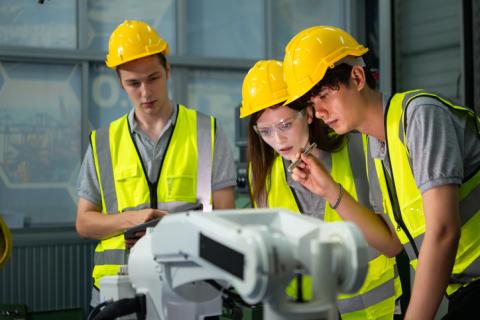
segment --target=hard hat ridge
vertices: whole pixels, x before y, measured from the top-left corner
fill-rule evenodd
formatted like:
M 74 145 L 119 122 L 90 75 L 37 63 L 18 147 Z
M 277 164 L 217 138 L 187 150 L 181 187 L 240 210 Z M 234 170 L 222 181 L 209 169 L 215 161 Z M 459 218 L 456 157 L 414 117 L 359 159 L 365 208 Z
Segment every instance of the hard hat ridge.
M 244 79 L 242 87 L 242 104 L 240 110 L 240 117 L 242 118 L 269 107 L 277 105 L 284 102 L 287 98 L 287 91 L 286 84 L 284 79 L 282 63 L 276 60 L 260 60 L 250 69 Z
M 349 34 L 345 31 L 339 28 L 331 26 L 315 26 L 306 29 L 294 36 L 286 46 L 284 62 L 284 72 L 288 90 L 288 98 L 284 104 L 289 104 L 304 95 L 322 79 L 329 68 L 332 68 L 341 60 L 350 56 L 355 57 L 359 57 L 365 54 L 369 50 L 360 44 Z
M 115 68 L 119 65 L 134 60 L 159 53 L 167 55 L 169 51 L 168 44 L 164 39 L 160 37 L 152 27 L 143 21 L 130 20 L 126 20 L 118 26 L 112 33 L 109 40 L 109 50 L 105 60 L 106 64 L 109 68 Z

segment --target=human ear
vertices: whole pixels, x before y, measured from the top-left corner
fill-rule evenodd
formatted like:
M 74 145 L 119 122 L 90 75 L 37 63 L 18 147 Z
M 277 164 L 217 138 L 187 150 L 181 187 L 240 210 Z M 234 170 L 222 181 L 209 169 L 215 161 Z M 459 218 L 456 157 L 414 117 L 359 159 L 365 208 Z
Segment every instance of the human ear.
M 358 90 L 362 90 L 365 86 L 366 82 L 366 78 L 364 68 L 358 65 L 356 65 L 352 67 L 351 74 L 351 79 L 353 83 Z
M 309 124 L 311 124 L 313 120 L 314 115 L 314 111 L 312 106 L 308 106 L 304 109 L 306 110 L 307 122 Z
M 166 72 L 166 79 L 169 80 L 171 68 L 169 63 L 167 63 L 166 66 L 165 70 Z
M 120 69 L 116 68 L 118 69 L 115 69 L 117 75 L 117 79 L 121 88 L 124 90 L 126 89 L 124 88 L 121 76 L 121 73 Z

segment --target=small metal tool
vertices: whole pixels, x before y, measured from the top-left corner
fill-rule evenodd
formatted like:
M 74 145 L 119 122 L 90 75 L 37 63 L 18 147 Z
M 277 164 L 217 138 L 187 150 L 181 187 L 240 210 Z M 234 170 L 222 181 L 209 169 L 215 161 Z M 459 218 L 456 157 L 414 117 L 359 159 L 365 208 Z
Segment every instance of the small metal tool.
M 309 155 L 317 145 L 315 144 L 317 143 L 313 142 L 311 144 L 307 146 L 303 152 L 304 155 Z M 290 172 L 292 172 L 295 167 L 300 163 L 301 159 L 302 158 L 299 158 L 293 162 L 288 166 L 287 170 Z

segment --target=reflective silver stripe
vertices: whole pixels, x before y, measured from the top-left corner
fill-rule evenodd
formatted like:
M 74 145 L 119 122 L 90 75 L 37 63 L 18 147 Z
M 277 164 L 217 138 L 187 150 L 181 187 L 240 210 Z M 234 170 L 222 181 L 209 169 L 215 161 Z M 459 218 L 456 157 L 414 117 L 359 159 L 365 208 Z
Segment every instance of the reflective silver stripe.
M 97 251 L 96 251 L 94 255 L 94 259 L 95 265 L 121 265 L 126 264 L 128 255 L 126 251 L 127 250 L 119 249 L 111 249 L 113 250 Z
M 402 110 L 405 111 L 405 109 L 407 106 L 407 104 L 411 98 L 423 92 L 419 90 L 416 90 L 414 91 L 404 95 L 404 97 L 402 101 Z M 404 126 L 403 119 L 400 119 L 399 133 L 399 137 L 402 142 L 402 143 L 406 144 L 404 133 L 405 130 Z
M 406 129 L 404 126 L 404 122 L 403 120 L 406 115 L 405 111 L 407 106 L 407 102 L 409 102 L 409 99 L 414 98 L 416 102 L 422 104 L 422 100 L 424 105 L 425 104 L 429 104 L 431 102 L 427 99 L 431 99 L 431 97 L 429 96 L 422 96 L 423 91 L 419 90 L 415 90 L 414 92 L 409 93 L 405 95 L 403 100 L 402 103 L 402 118 L 400 119 L 399 132 L 399 137 L 401 141 L 405 146 L 407 149 L 406 133 Z M 407 156 L 410 168 L 413 168 L 413 164 L 412 159 L 409 155 L 409 150 Z M 407 125 L 408 119 L 406 119 L 405 124 L 406 125 Z M 418 96 L 419 94 L 420 96 L 415 98 L 415 96 Z
M 417 259 L 417 257 L 410 242 L 408 242 L 403 245 L 404 247 L 404 249 L 408 256 L 410 261 L 413 260 Z
M 100 176 L 100 180 L 103 196 L 105 203 L 106 209 L 105 207 L 106 212 L 110 214 L 114 214 L 118 213 L 118 204 L 113 175 L 112 161 L 111 156 L 109 136 L 109 128 L 103 128 L 96 131 L 96 153 L 98 157 L 98 161 Z
M 475 278 L 480 276 L 480 256 L 479 256 L 460 274 L 452 274 L 451 277 L 451 282 L 454 283 L 467 283 L 471 281 Z
M 348 137 L 352 140 L 347 144 L 349 160 L 352 173 L 354 177 L 362 177 L 362 178 L 354 180 L 355 187 L 357 195 L 357 199 L 359 203 L 371 210 L 373 209 L 370 203 L 368 184 L 363 177 L 367 177 L 366 165 L 364 161 L 364 154 L 363 143 L 361 134 L 357 133 L 351 133 Z M 359 185 L 359 183 L 363 183 L 363 185 Z
M 343 299 L 338 299 L 337 305 L 339 310 L 342 314 L 353 312 L 365 309 L 371 306 L 381 302 L 386 299 L 394 297 L 394 291 L 395 293 L 394 284 L 395 278 L 393 278 L 365 293 L 351 298 Z
M 402 110 L 405 111 L 406 106 L 407 108 L 407 104 L 410 100 L 410 99 L 420 94 L 424 93 L 424 91 L 420 90 L 414 90 L 410 92 L 405 94 L 403 97 L 402 104 Z M 400 121 L 400 129 L 401 127 L 403 132 L 403 121 Z
M 136 211 L 144 209 L 150 208 L 151 206 L 150 202 L 142 204 L 132 207 L 128 207 L 123 209 L 122 212 L 129 211 Z
M 171 211 L 176 209 L 176 208 L 186 204 L 188 202 L 175 201 L 177 202 L 161 202 L 157 204 L 157 208 L 161 210 L 167 211 Z M 149 201 L 148 203 L 141 204 L 134 207 L 129 207 L 122 210 L 124 211 L 136 211 L 144 209 L 150 208 L 151 205 Z
M 387 213 L 387 209 L 384 204 L 383 197 L 382 189 L 380 185 L 380 178 L 377 172 L 375 164 L 375 160 L 371 153 L 371 149 L 369 139 L 367 136 L 366 143 L 366 149 L 367 147 L 365 158 L 366 156 L 368 180 L 370 191 L 372 201 L 379 206 L 378 210 L 380 210 L 381 216 L 383 220 L 387 223 L 392 230 L 396 229 L 395 228 Z M 387 195 L 388 202 L 389 200 Z
M 358 202 L 369 209 L 373 211 L 373 209 L 370 201 L 369 184 L 367 178 L 368 178 L 367 171 L 367 164 L 365 160 L 365 152 L 363 142 L 362 135 L 358 133 L 352 133 L 348 135 L 350 140 L 347 144 L 347 152 L 349 159 L 349 164 L 353 177 L 358 177 L 353 179 L 356 194 Z M 369 246 L 368 255 L 370 261 L 376 258 L 381 254 L 376 250 Z M 333 163 L 333 157 L 330 157 L 330 158 Z M 380 188 L 376 191 L 380 192 Z
M 464 199 L 460 201 L 460 214 L 462 226 L 466 223 L 467 223 L 469 219 L 473 217 L 478 209 L 478 205 L 480 197 L 480 185 L 477 185 Z
M 407 144 L 405 142 L 405 138 L 403 121 L 400 121 L 399 132 L 399 136 L 400 140 L 403 144 Z
M 202 203 L 204 208 L 210 208 L 211 190 L 212 160 L 212 135 L 211 118 L 197 111 L 197 136 L 198 156 L 197 179 L 197 199 Z
M 414 90 L 404 95 L 404 97 L 402 101 L 402 108 L 404 111 L 407 106 L 407 102 L 408 103 L 410 99 L 418 95 L 426 94 L 428 94 L 422 97 L 428 98 L 427 97 L 431 98 L 431 95 L 421 90 Z
M 406 252 L 410 259 L 411 260 L 417 259 L 418 258 L 414 252 L 412 244 L 409 242 L 408 242 L 404 244 L 404 248 Z M 420 249 L 424 239 L 424 233 L 422 233 L 422 234 L 414 238 L 414 241 L 417 248 L 420 252 Z
M 351 133 L 348 137 L 352 140 L 347 144 L 350 166 L 353 177 L 361 177 L 358 179 L 354 179 L 355 190 L 357 194 L 357 199 L 359 203 L 373 211 L 370 200 L 369 185 L 366 179 L 367 177 L 367 171 L 365 159 L 365 152 L 363 146 L 362 134 L 356 133 Z M 380 256 L 380 252 L 370 246 L 368 248 L 368 259 L 370 261 Z

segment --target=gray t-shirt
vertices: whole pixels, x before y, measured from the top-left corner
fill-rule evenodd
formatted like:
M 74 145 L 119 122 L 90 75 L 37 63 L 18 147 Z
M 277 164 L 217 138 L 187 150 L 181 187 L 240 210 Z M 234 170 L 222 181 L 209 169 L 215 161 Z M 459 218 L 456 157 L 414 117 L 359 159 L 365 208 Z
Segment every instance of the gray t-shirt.
M 324 220 L 326 202 L 324 198 L 317 195 L 313 193 L 307 189 L 298 182 L 291 177 L 291 173 L 286 170 L 285 171 L 287 179 L 287 184 L 292 188 L 295 195 L 297 199 L 297 202 L 300 207 L 300 211 L 304 214 L 317 218 Z M 332 167 L 331 158 L 330 154 L 321 150 L 320 157 L 320 161 L 327 171 L 330 172 Z M 284 168 L 287 168 L 291 162 L 283 158 Z
M 133 109 L 129 112 L 128 119 L 132 133 L 134 139 L 139 151 L 141 159 L 145 166 L 149 180 L 153 182 L 157 178 L 161 163 L 166 150 L 170 134 L 171 134 L 178 110 L 177 104 L 173 104 L 173 111 L 171 116 L 162 130 L 157 141 L 152 141 L 139 127 L 135 119 Z M 232 153 L 223 129 L 216 120 L 214 155 L 212 167 L 212 191 L 236 185 L 236 172 Z M 77 186 L 78 192 L 78 196 L 100 206 L 101 204 L 101 197 L 91 147 L 91 145 L 87 150 L 81 167 Z
M 473 119 L 467 117 L 462 113 L 445 106 L 436 99 L 429 97 L 419 97 L 412 100 L 407 109 L 406 116 L 407 121 L 406 128 L 406 141 L 410 154 L 410 164 L 416 184 L 422 193 L 432 188 L 448 184 L 460 184 L 480 167 L 480 141 Z M 389 169 L 387 154 L 383 142 L 371 137 L 369 138 L 372 156 L 387 162 L 385 167 Z M 384 107 L 388 100 L 384 96 Z
M 369 186 L 368 180 L 366 174 L 366 169 L 356 170 L 357 164 L 361 166 L 365 165 L 365 160 L 361 135 L 354 132 L 349 134 L 348 148 L 353 176 L 359 197 L 362 192 L 368 191 L 361 204 L 378 213 L 383 213 L 383 206 L 379 185 Z M 325 207 L 326 203 L 325 199 L 314 194 L 293 179 L 288 171 L 289 170 L 285 170 L 288 184 L 294 191 L 303 213 L 324 220 Z M 332 166 L 332 157 L 330 153 L 321 151 L 319 160 L 328 172 L 331 172 Z M 284 167 L 286 168 L 290 162 L 284 159 Z M 356 160 L 356 164 L 351 162 Z M 366 199 L 367 193 L 369 200 Z M 377 189 L 373 187 L 378 186 Z

